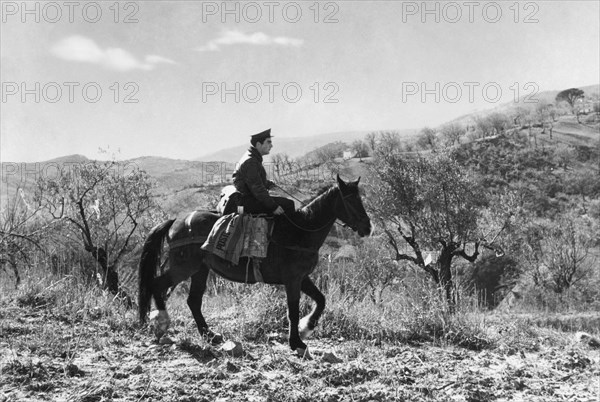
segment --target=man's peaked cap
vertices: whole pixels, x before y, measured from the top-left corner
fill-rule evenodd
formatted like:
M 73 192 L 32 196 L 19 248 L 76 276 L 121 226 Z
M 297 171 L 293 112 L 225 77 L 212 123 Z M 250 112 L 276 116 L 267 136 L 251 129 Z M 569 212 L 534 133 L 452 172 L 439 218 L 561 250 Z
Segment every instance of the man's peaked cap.
M 267 130 L 261 132 L 257 134 L 252 135 L 251 138 L 251 143 L 255 143 L 258 142 L 263 143 L 267 138 L 271 138 L 271 129 L 267 129 Z

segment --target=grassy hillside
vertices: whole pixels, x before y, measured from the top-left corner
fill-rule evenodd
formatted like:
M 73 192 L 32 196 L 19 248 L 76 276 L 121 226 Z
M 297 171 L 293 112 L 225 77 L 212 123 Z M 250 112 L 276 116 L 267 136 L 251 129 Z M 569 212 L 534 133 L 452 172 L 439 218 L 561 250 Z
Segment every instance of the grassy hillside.
M 447 123 L 453 123 L 472 124 L 475 118 L 487 116 L 494 113 L 510 114 L 513 109 L 517 107 L 534 107 L 537 105 L 553 104 L 555 101 L 556 95 L 563 90 L 553 90 L 549 91 L 542 91 L 538 93 L 530 93 L 531 96 L 520 96 L 517 100 L 501 104 L 489 109 L 467 114 L 456 118 Z M 583 90 L 586 96 L 595 99 L 599 99 L 600 95 L 600 84 L 579 87 L 577 88 Z
M 422 401 L 445 400 L 485 401 L 500 400 L 527 401 L 593 401 L 597 395 L 597 370 L 600 359 L 592 347 L 576 341 L 568 331 L 586 328 L 596 317 L 582 315 L 565 326 L 564 318 L 546 315 L 511 317 L 465 310 L 453 318 L 446 316 L 426 299 L 436 296 L 416 284 L 404 296 L 391 298 L 379 305 L 342 298 L 339 285 L 327 292 L 328 307 L 310 344 L 313 360 L 305 360 L 291 353 L 285 344 L 285 303 L 282 291 L 266 285 L 236 286 L 229 291 L 209 292 L 203 307 L 209 324 L 242 347 L 242 354 L 235 357 L 199 337 L 185 301 L 185 293 L 175 292 L 169 300 L 169 309 L 173 323 L 167 339 L 160 343 L 154 339 L 148 327 L 138 325 L 134 313 L 106 293 L 78 281 L 73 277 L 41 275 L 33 273 L 32 283 L 17 291 L 0 284 L 0 396 L 6 401 L 40 401 L 55 400 L 88 401 L 120 400 L 127 401 L 294 401 Z

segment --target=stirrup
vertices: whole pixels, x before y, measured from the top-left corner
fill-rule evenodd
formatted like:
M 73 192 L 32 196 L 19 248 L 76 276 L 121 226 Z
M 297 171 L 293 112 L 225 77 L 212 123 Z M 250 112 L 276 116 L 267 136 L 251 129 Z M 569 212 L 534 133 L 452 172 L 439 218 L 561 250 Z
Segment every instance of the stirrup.
M 252 258 L 253 271 L 256 282 L 259 282 L 264 283 L 264 279 L 263 279 L 261 271 L 260 271 L 262 259 L 258 258 Z

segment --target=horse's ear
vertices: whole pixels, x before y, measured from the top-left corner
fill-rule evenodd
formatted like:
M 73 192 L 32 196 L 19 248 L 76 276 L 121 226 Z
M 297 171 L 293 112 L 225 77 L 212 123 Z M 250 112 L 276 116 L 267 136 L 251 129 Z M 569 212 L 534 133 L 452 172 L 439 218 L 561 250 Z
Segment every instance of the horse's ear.
M 340 189 L 345 188 L 346 184 L 340 177 L 338 173 L 337 175 L 337 180 L 338 186 Z
M 356 182 L 356 185 L 358 185 L 360 181 L 361 177 L 362 176 L 359 176 Z

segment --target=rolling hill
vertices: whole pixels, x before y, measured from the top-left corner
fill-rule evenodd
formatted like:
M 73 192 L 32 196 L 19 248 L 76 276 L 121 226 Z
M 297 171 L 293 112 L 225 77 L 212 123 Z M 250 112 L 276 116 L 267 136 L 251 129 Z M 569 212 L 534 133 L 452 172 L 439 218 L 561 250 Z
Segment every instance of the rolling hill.
M 467 124 L 472 123 L 476 117 L 484 117 L 493 113 L 498 113 L 509 114 L 516 107 L 534 107 L 538 103 L 543 105 L 546 104 L 552 104 L 555 100 L 557 94 L 563 90 L 559 90 L 544 91 L 537 93 L 530 93 L 530 98 L 526 95 L 521 97 L 515 102 L 509 102 L 498 105 L 492 108 L 463 115 L 456 118 L 447 123 L 456 123 Z M 579 89 L 583 90 L 586 96 L 591 96 L 597 99 L 600 97 L 600 84 L 578 87 Z
M 358 139 L 364 139 L 366 135 L 373 131 L 350 131 L 346 132 L 329 133 L 306 137 L 285 138 L 283 134 L 279 135 L 275 134 L 273 153 L 284 153 L 293 158 L 301 156 L 317 148 L 332 142 L 341 141 L 349 144 Z M 236 146 L 227 148 L 214 153 L 201 156 L 195 159 L 201 161 L 218 160 L 236 163 L 250 144 L 242 144 Z M 400 130 L 392 130 L 399 133 L 401 137 L 408 137 L 416 134 L 417 130 L 413 129 L 404 129 Z
M 222 183 L 230 182 L 235 163 L 247 148 L 248 144 L 242 144 L 191 160 L 172 159 L 158 156 L 146 156 L 123 161 L 127 165 L 135 165 L 149 174 L 156 182 L 155 193 L 169 212 L 206 206 L 212 203 Z M 37 178 L 43 175 L 56 175 L 58 167 L 92 161 L 83 155 L 70 155 L 36 163 L 3 162 L 1 168 L 0 209 L 6 205 L 7 200 L 16 197 L 17 189 L 22 188 L 28 196 L 32 192 Z M 351 131 L 324 134 L 308 137 L 285 138 L 283 134 L 275 135 L 274 153 L 285 153 L 292 158 L 297 158 L 329 143 L 340 141 L 350 144 L 357 139 L 364 139 L 370 131 Z M 600 137 L 598 125 L 579 124 L 571 114 L 558 119 L 554 125 L 553 140 L 542 136 L 538 139 L 547 145 L 558 144 L 576 147 L 581 146 L 595 147 Z M 510 102 L 491 109 L 458 117 L 452 121 L 462 123 L 496 112 L 507 113 L 516 105 Z M 349 179 L 365 173 L 364 164 L 354 160 L 348 161 L 340 161 L 341 171 Z M 414 138 L 418 131 L 414 129 L 394 130 L 404 139 Z M 552 101 L 559 90 L 541 92 L 537 95 L 537 99 Z M 600 84 L 580 88 L 590 95 L 600 93 Z

